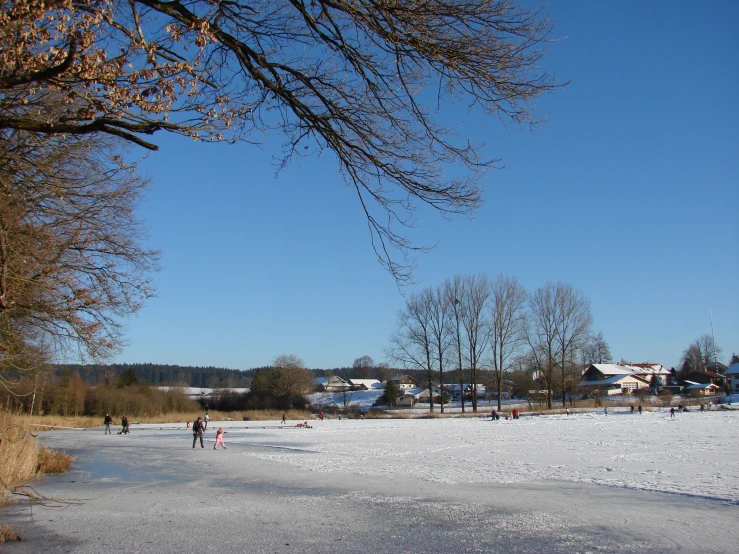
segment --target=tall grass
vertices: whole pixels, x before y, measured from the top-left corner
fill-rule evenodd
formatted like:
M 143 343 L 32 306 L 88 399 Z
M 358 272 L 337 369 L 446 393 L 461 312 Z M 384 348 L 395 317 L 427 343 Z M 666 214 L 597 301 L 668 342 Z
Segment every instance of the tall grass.
M 23 485 L 40 474 L 47 473 L 65 473 L 74 461 L 70 455 L 47 447 L 39 448 L 38 439 L 30 432 L 26 422 L 5 412 L 0 412 L 0 505 L 7 502 L 10 494 L 22 494 L 36 500 L 47 500 L 23 489 Z M 0 523 L 0 543 L 13 540 L 18 538 L 10 526 Z
M 36 475 L 38 468 L 38 442 L 21 423 L 6 413 L 0 411 L 0 503 L 6 496 L 8 491 L 12 490 L 17 483 L 31 479 Z

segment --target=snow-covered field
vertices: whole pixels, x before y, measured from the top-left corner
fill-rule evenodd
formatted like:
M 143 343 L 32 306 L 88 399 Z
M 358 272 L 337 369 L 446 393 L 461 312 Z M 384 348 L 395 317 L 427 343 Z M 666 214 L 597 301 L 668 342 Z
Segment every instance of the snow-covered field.
M 0 515 L 20 528 L 26 540 L 6 546 L 7 552 L 339 552 L 675 552 L 736 552 L 739 531 L 739 411 L 717 410 L 676 414 L 672 419 L 668 410 L 630 414 L 627 409 L 609 408 L 607 416 L 602 411 L 564 415 L 530 416 L 492 422 L 490 418 L 309 420 L 310 428 L 296 428 L 296 422 L 210 422 L 205 449 L 192 449 L 192 433 L 183 425 L 136 425 L 129 436 L 105 436 L 100 428 L 83 431 L 55 431 L 43 434 L 46 443 L 71 451 L 79 459 L 72 473 L 40 483 L 36 489 L 43 494 L 82 501 L 53 510 L 18 506 Z M 227 450 L 212 450 L 216 427 L 225 427 Z
M 672 418 L 667 410 L 631 415 L 627 409 L 611 409 L 606 417 L 602 412 L 569 415 L 522 417 L 517 420 L 467 418 L 439 419 L 310 421 L 311 429 L 240 429 L 245 423 L 233 423 L 226 427 L 228 443 L 241 445 L 275 447 L 252 452 L 250 457 L 278 462 L 299 470 L 348 473 L 356 475 L 415 475 L 432 482 L 455 483 L 519 483 L 543 480 L 577 482 L 690 495 L 739 502 L 739 411 L 690 412 L 677 414 Z M 296 457 L 293 451 L 300 451 L 304 455 Z

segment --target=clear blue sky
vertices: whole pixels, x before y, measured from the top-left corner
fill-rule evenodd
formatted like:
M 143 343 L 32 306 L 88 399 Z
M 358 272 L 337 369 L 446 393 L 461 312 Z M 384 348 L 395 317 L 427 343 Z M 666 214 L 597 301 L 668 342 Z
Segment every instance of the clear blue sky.
M 677 365 L 683 350 L 700 335 L 710 333 L 710 312 L 724 363 L 739 343 L 739 3 L 727 0 L 702 3 L 649 0 L 614 3 L 561 1 L 549 5 L 559 41 L 552 45 L 544 65 L 571 85 L 539 100 L 536 111 L 549 119 L 533 134 L 464 112 L 454 114 L 459 135 L 485 141 L 491 155 L 502 155 L 508 168 L 486 175 L 486 204 L 470 219 L 448 221 L 423 209 L 413 236 L 418 244 L 438 244 L 432 253 L 420 256 L 416 275 L 420 287 L 437 284 L 454 275 L 512 273 L 530 290 L 557 279 L 572 284 L 591 300 L 595 331 L 602 330 L 615 359 Z M 297 354 L 311 369 L 347 366 L 364 354 L 380 362 L 404 300 L 392 277 L 376 263 L 362 211 L 352 191 L 344 187 L 331 156 L 301 160 L 276 177 L 272 157 L 279 154 L 277 143 L 268 139 L 263 147 L 209 145 L 158 135 L 159 152 L 151 154 L 140 168 L 152 178 L 150 193 L 139 212 L 150 230 L 150 244 L 163 250 L 163 270 L 154 277 L 160 294 L 127 323 L 129 344 L 115 361 L 251 368 L 269 364 L 277 354 Z

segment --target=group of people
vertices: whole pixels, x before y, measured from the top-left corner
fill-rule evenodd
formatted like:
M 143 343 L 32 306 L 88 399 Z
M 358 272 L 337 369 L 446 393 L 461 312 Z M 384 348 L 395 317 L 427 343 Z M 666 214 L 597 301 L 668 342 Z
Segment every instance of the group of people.
M 207 428 L 210 419 L 207 411 L 203 418 L 199 417 L 192 423 L 193 439 L 193 444 L 192 448 L 196 449 L 196 444 L 199 438 L 201 448 L 204 448 L 203 435 Z M 220 444 L 224 449 L 227 449 L 223 437 L 225 433 L 223 428 L 219 427 L 216 433 L 214 448 L 215 451 Z M 190 426 L 189 421 L 188 423 L 188 429 Z
M 520 413 L 518 409 L 513 409 L 510 414 L 510 416 L 506 415 L 504 416 L 506 420 L 511 419 L 519 419 Z M 496 421 L 500 419 L 500 416 L 495 409 L 492 409 L 491 415 L 491 419 L 492 421 Z
M 112 434 L 111 429 L 111 425 L 113 424 L 113 420 L 109 413 L 106 413 L 104 419 L 105 430 L 105 434 Z M 127 417 L 123 416 L 121 419 L 122 430 L 118 432 L 119 435 L 128 434 L 130 433 L 129 426 L 129 422 Z

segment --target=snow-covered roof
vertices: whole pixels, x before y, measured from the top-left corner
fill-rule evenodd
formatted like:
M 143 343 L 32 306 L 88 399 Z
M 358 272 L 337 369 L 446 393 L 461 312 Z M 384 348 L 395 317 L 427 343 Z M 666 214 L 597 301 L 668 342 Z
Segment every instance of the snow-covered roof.
M 375 385 L 381 385 L 380 381 L 376 379 L 349 379 L 349 382 L 353 385 L 363 385 L 369 389 L 375 387 Z
M 314 385 L 322 385 L 340 383 L 347 383 L 344 379 L 338 376 L 331 376 L 329 377 L 321 377 L 313 379 Z
M 711 383 L 706 384 L 694 383 L 693 383 L 686 387 L 685 386 L 685 390 L 690 390 L 707 389 L 712 387 L 717 388 L 717 386 Z
M 642 367 L 618 364 L 592 364 L 592 366 L 605 375 L 666 375 L 670 374 L 670 371 L 659 364 L 654 364 L 647 367 Z
M 739 374 L 739 363 L 735 363 L 728 368 L 723 372 L 723 375 L 734 375 Z
M 624 376 L 633 374 L 636 369 L 629 366 L 625 366 L 617 364 L 592 364 L 592 366 L 605 375 L 620 375 Z

